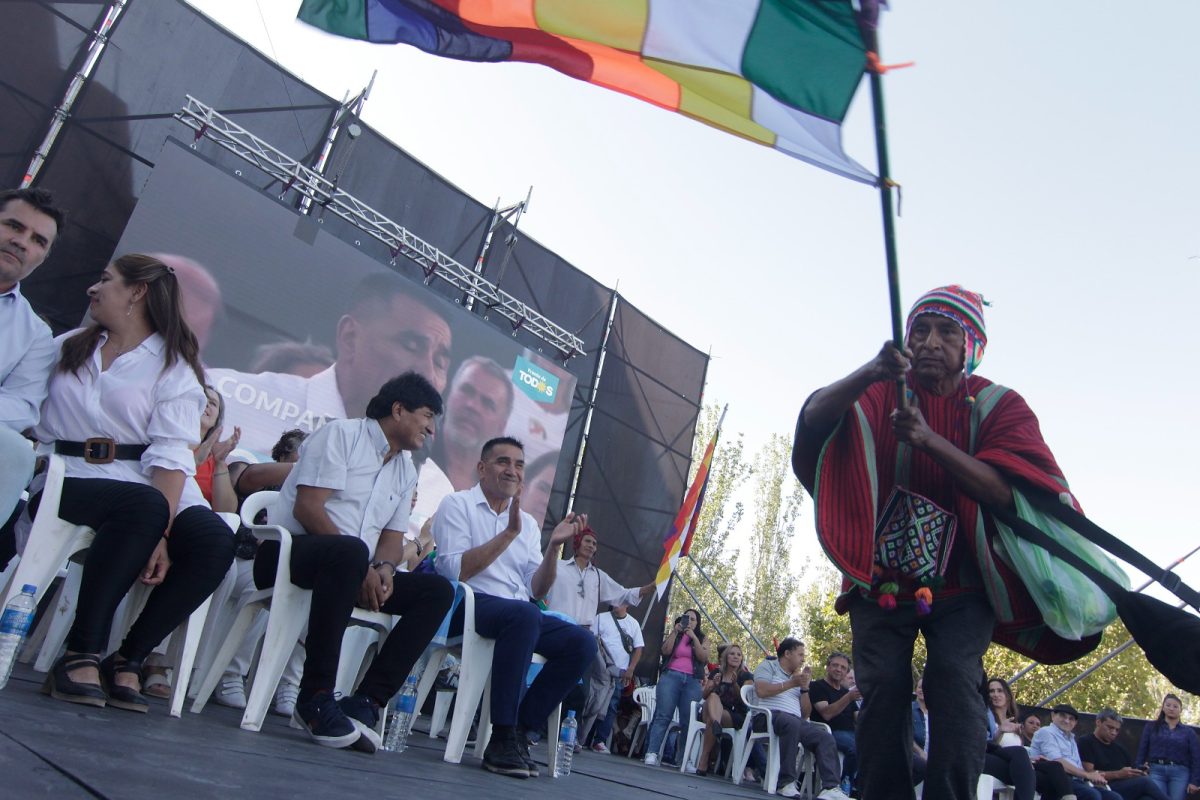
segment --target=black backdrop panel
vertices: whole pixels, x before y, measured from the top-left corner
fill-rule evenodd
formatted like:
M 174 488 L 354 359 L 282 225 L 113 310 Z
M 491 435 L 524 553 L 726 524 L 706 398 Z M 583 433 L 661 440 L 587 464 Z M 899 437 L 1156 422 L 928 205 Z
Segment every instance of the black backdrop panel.
M 46 132 L 53 110 L 60 102 L 68 84 L 72 63 L 105 9 L 99 2 L 81 3 L 27 2 L 23 0 L 3 4 L 3 34 L 0 52 L 0 187 L 15 187 L 20 183 L 34 151 Z
M 285 152 L 303 158 L 319 146 L 337 103 L 275 66 L 251 48 L 178 0 L 129 3 L 36 184 L 53 191 L 57 201 L 73 215 L 44 266 L 25 284 L 29 297 L 45 310 L 57 332 L 75 325 L 84 311 L 83 292 L 110 257 L 167 137 L 187 135 L 187 130 L 173 118 L 189 94 L 214 107 Z M 270 180 L 210 143 L 201 143 L 200 150 L 221 166 L 243 168 L 265 187 Z
M 579 379 L 568 418 L 567 430 L 546 523 L 548 530 L 560 520 L 566 509 L 575 454 L 582 438 L 588 398 L 614 293 L 535 240 L 503 223 L 495 233 L 485 261 L 484 275 L 501 289 L 583 339 L 586 355 L 571 359 L 566 368 Z M 492 323 L 511 330 L 508 322 L 497 315 L 488 315 Z M 538 347 L 538 342 L 522 331 L 517 338 L 527 340 L 527 346 Z M 539 346 L 548 356 L 555 357 L 548 346 Z
M 599 387 L 575 500 L 575 509 L 589 512 L 601 544 L 596 563 L 625 586 L 641 585 L 653 580 L 663 554 L 662 544 L 686 492 L 693 440 L 707 365 L 707 355 L 674 336 L 622 298 L 619 302 Z M 644 630 L 648 651 L 661 639 L 665 604 L 660 602 L 651 614 Z M 658 662 L 652 658 L 646 660 L 648 670 Z
M 356 139 L 348 136 L 344 125 L 330 155 L 325 174 L 342 189 L 417 235 L 466 267 L 473 268 L 492 211 L 461 190 L 377 132 L 358 121 L 361 133 Z M 388 260 L 390 254 L 385 246 L 331 214 L 314 212 L 314 216 L 322 217 L 325 230 L 345 240 L 361 242 L 361 249 L 378 259 Z M 399 257 L 396 264 L 401 273 L 422 281 L 425 275 L 415 263 Z M 435 280 L 429 287 L 452 300 L 461 300 L 461 295 L 443 282 Z

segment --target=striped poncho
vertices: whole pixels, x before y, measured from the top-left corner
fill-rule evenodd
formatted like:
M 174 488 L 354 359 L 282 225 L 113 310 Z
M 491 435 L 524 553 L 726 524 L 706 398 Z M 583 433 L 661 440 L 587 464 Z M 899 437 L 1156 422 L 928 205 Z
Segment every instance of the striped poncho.
M 926 454 L 899 443 L 893 434 L 890 415 L 895 406 L 894 386 L 889 381 L 871 385 L 831 432 L 808 430 L 800 417 L 793 460 L 797 476 L 815 499 L 817 534 L 824 550 L 845 577 L 844 590 L 870 592 L 876 521 L 893 487 L 900 484 L 957 515 L 958 530 L 946 572 L 946 585 L 938 594 L 985 591 L 997 616 L 992 640 L 1044 663 L 1065 663 L 1094 650 L 1101 637 L 1097 634 L 1072 642 L 1051 632 L 1019 576 L 995 553 L 996 523 L 977 503 L 958 488 L 950 474 Z M 912 386 L 918 406 L 930 428 L 960 449 L 993 466 L 1004 475 L 1059 495 L 1067 484 L 1041 433 L 1037 419 L 1021 396 L 978 376 L 969 376 L 957 392 L 943 398 Z M 977 415 L 975 443 L 971 442 L 972 414 Z M 968 403 L 967 396 L 979 398 L 977 403 Z

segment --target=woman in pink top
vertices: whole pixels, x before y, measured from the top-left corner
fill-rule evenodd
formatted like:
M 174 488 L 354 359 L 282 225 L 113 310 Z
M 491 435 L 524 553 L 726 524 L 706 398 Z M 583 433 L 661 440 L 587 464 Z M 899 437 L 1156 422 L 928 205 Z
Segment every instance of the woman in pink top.
M 656 701 L 654 717 L 650 727 L 644 764 L 652 766 L 659 764 L 659 753 L 676 709 L 681 725 L 687 726 L 692 702 L 701 700 L 701 681 L 705 674 L 709 654 L 700 625 L 699 611 L 688 609 L 675 623 L 665 638 L 661 648 L 663 663 L 656 689 Z

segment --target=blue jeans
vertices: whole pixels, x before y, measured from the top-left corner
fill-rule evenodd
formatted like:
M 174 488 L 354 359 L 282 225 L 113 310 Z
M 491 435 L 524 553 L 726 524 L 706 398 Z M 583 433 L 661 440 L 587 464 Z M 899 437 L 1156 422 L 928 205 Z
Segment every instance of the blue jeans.
M 593 739 L 594 742 L 605 742 L 611 734 L 617 715 L 624 686 L 619 680 L 617 685 L 613 691 L 608 711 L 605 717 L 598 722 L 594 730 Z
M 656 687 L 656 703 L 654 716 L 649 731 L 646 754 L 657 754 L 671 724 L 673 714 L 677 709 L 680 724 L 686 727 L 688 723 L 691 702 L 701 700 L 701 691 L 699 681 L 690 675 L 668 669 L 663 672 Z
M 1071 782 L 1078 800 L 1124 800 L 1121 796 L 1115 792 L 1104 788 L 1092 786 L 1080 778 L 1072 777 Z
M 1167 795 L 1150 776 L 1142 776 L 1113 781 L 1109 782 L 1109 788 L 1121 795 L 1124 800 L 1141 800 L 1146 797 L 1152 800 L 1168 800 Z M 1183 786 L 1186 790 L 1186 781 Z
M 838 749 L 843 756 L 842 777 L 847 777 L 854 781 L 857 773 L 857 763 L 855 737 L 855 731 L 836 730 L 832 732 Z
M 493 726 L 521 725 L 529 730 L 537 730 L 544 725 L 551 710 L 563 700 L 588 669 L 596 653 L 596 638 L 582 627 L 543 613 L 531 602 L 496 597 L 478 591 L 475 595 L 475 630 L 482 636 L 496 640 L 492 665 L 491 714 Z M 526 691 L 526 677 L 534 651 L 545 657 L 546 662 Z M 463 609 L 461 605 L 450 625 L 450 636 L 459 635 L 462 630 Z
M 1186 788 L 1188 783 L 1189 771 L 1187 767 L 1183 765 L 1150 764 L 1150 778 L 1163 792 L 1171 800 L 1184 800 L 1186 796 Z

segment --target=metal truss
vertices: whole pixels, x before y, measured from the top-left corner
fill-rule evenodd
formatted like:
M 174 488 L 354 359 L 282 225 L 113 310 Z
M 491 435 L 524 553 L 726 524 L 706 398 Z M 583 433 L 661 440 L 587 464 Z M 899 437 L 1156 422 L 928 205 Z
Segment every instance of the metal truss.
M 188 95 L 184 107 L 174 117 L 194 132 L 193 146 L 203 138 L 234 154 L 284 184 L 284 192 L 294 190 L 387 246 L 395 258 L 401 254 L 416 263 L 424 272 L 427 283 L 437 277 L 464 293 L 468 300 L 504 317 L 511 324 L 513 337 L 523 329 L 555 348 L 564 360 L 584 354 L 582 339 L 515 298 L 405 228 L 336 186 L 333 182 L 278 150 L 205 104 Z

